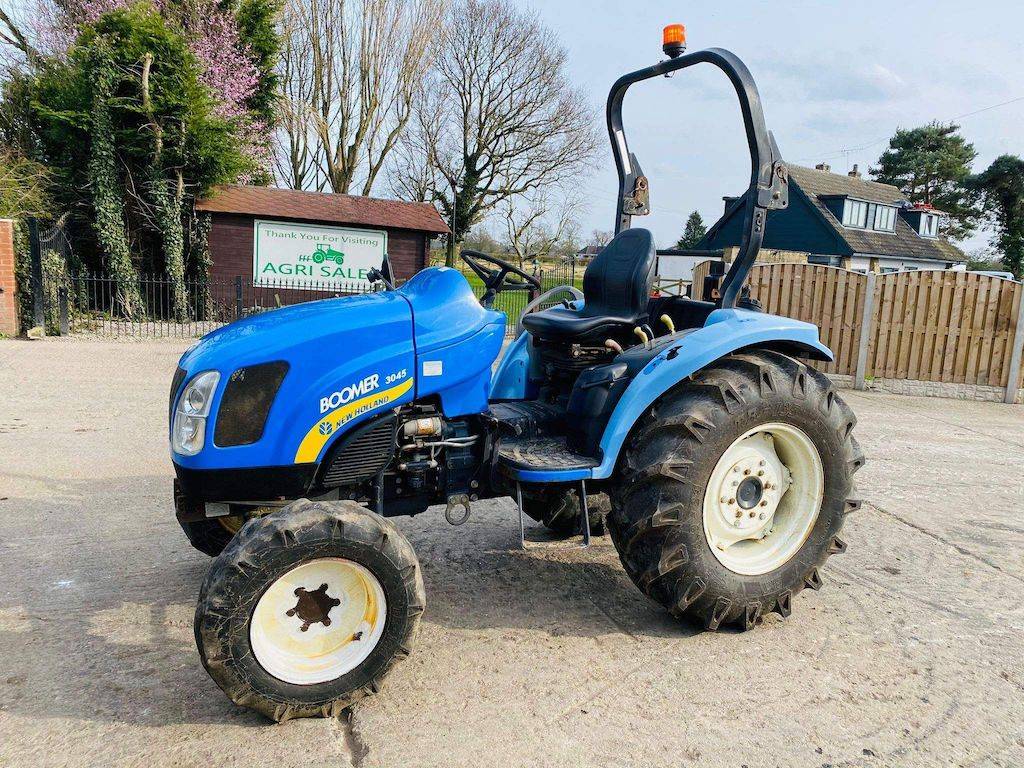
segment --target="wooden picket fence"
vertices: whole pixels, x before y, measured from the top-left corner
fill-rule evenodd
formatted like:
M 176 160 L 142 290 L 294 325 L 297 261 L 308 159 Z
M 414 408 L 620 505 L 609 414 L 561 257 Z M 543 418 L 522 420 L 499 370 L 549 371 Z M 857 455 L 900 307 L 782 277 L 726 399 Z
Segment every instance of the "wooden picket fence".
M 1006 401 L 1012 403 L 1021 382 L 1024 341 L 1024 283 L 968 272 L 933 270 L 878 274 L 864 274 L 833 267 L 803 264 L 756 264 L 748 280 L 752 296 L 762 303 L 764 311 L 818 324 L 823 342 L 835 352 L 835 362 L 818 366 L 825 372 L 853 376 L 860 387 L 870 378 L 898 379 L 976 385 L 1005 389 Z M 698 292 L 708 268 L 703 263 L 694 270 L 694 285 Z

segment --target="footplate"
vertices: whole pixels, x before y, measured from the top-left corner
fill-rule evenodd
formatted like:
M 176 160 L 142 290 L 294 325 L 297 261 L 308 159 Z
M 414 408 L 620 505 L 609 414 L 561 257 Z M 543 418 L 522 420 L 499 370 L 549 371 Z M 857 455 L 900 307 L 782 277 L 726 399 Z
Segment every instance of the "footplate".
M 567 447 L 564 437 L 543 437 L 531 439 L 507 441 L 503 440 L 499 448 L 499 465 L 514 479 L 521 482 L 544 483 L 571 482 L 591 479 L 592 469 L 600 464 L 600 459 L 576 453 Z

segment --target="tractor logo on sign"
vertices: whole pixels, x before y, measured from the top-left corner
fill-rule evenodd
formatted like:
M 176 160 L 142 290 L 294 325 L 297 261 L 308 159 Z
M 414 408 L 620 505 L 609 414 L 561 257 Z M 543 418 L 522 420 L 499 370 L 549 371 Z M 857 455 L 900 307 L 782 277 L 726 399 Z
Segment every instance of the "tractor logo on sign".
M 300 262 L 312 261 L 317 264 L 321 264 L 325 262 L 334 262 L 339 266 L 344 263 L 344 253 L 335 249 L 330 245 L 326 243 L 317 243 L 313 254 L 304 254 L 299 257 Z
M 329 435 L 333 430 L 333 425 L 330 421 L 326 421 L 321 423 L 319 427 L 319 431 L 321 435 Z

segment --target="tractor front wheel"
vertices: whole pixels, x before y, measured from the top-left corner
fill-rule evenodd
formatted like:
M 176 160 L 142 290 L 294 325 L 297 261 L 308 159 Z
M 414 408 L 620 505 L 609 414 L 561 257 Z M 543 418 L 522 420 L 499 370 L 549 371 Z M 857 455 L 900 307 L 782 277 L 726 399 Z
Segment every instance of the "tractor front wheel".
M 195 620 L 195 636 L 204 667 L 235 704 L 249 707 L 276 721 L 313 716 L 336 717 L 343 709 L 366 694 L 377 691 L 383 678 L 397 660 L 408 657 L 426 600 L 419 564 L 410 544 L 392 523 L 353 502 L 312 502 L 301 499 L 272 514 L 248 521 L 213 563 L 201 589 Z
M 245 522 L 245 517 L 238 515 L 220 517 L 188 522 L 178 521 L 192 546 L 197 550 L 211 557 L 215 557 L 220 554 Z
M 769 610 L 788 616 L 793 597 L 805 587 L 821 588 L 820 568 L 828 557 L 847 548 L 839 535 L 846 513 L 859 505 L 853 498 L 852 475 L 865 461 L 851 433 L 856 419 L 824 375 L 783 354 L 761 350 L 725 357 L 661 398 L 639 422 L 626 445 L 608 519 L 610 532 L 624 567 L 636 586 L 675 616 L 696 620 L 711 630 L 734 623 L 748 630 Z

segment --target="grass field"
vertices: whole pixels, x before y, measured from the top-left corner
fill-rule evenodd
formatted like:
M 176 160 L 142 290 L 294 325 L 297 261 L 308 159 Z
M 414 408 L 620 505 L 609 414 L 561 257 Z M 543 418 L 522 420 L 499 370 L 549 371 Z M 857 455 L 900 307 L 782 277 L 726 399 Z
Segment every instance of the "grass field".
M 495 300 L 493 309 L 505 312 L 508 317 L 508 333 L 512 334 L 523 310 L 530 300 L 529 292 L 524 290 L 510 290 L 499 293 Z M 560 286 L 569 284 L 571 275 L 567 269 L 547 272 L 542 272 L 540 276 L 542 293 Z M 461 271 L 477 296 L 482 296 L 485 290 L 483 283 L 477 275 L 466 269 Z M 582 291 L 582 269 L 577 269 L 575 278 L 571 282 L 573 286 Z

